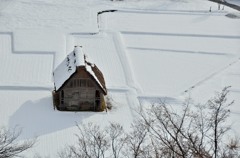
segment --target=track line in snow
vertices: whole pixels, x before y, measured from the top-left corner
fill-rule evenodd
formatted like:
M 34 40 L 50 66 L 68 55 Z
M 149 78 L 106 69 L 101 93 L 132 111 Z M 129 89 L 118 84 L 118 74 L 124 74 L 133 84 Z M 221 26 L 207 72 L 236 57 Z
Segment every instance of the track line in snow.
M 72 33 L 69 34 L 74 36 L 75 35 L 87 36 L 90 36 L 98 34 L 100 32 L 74 32 Z
M 174 36 L 178 37 L 176 36 L 191 37 L 204 38 L 208 37 L 206 38 L 217 38 L 232 39 L 240 39 L 240 36 L 223 35 L 219 35 L 203 34 L 188 34 L 172 33 L 156 32 L 143 32 L 145 31 L 141 32 L 127 31 L 121 31 L 122 34 L 133 35 L 137 35 L 135 36 L 141 35 L 139 36 L 146 35 L 161 36 Z
M 208 80 L 219 74 L 232 66 L 240 61 L 240 57 L 238 60 L 232 62 L 226 66 L 217 71 L 213 73 L 207 77 L 201 80 L 189 88 L 182 93 L 185 93 L 201 85 Z
M 52 55 L 55 56 L 55 52 L 49 51 L 19 51 L 14 48 L 14 37 L 13 32 L 0 32 L 0 35 L 9 35 L 11 39 L 11 46 L 12 54 L 37 54 L 46 55 L 44 54 L 48 55 Z
M 14 48 L 14 38 L 12 32 L 0 32 L 0 37 L 3 43 L 1 47 L 2 54 L 1 58 L 1 62 L 2 67 L 1 72 L 4 76 L 1 78 L 1 82 L 6 84 L 0 86 L 0 90 L 32 90 L 36 89 L 43 90 L 49 90 L 51 86 L 52 82 L 52 71 L 54 67 L 55 52 L 51 52 L 45 51 L 47 52 L 37 51 L 16 51 Z M 30 84 L 26 86 L 24 85 L 30 81 L 35 84 L 32 85 Z M 46 83 L 42 84 L 38 81 L 43 79 Z M 20 76 L 13 71 L 17 71 L 22 74 Z M 28 65 L 31 64 L 33 65 Z
M 189 16 L 194 15 L 192 16 L 197 15 L 204 15 L 208 14 L 212 16 L 221 16 L 226 14 L 227 13 L 229 12 L 225 11 L 222 10 L 220 11 L 215 11 L 209 12 L 209 8 L 208 8 L 205 10 L 191 10 L 193 11 L 187 10 L 153 10 L 139 9 L 133 8 L 135 9 L 118 9 L 118 12 L 123 13 L 130 13 L 147 14 L 161 14 L 178 15 L 191 15 Z
M 183 53 L 188 54 L 195 54 L 210 55 L 225 56 L 230 56 L 233 54 L 226 53 L 216 52 L 212 52 L 196 51 L 182 50 L 166 49 L 154 48 L 150 48 L 134 47 L 127 47 L 128 49 L 141 50 L 155 51 L 160 52 L 178 53 L 183 54 L 181 53 L 185 54 Z
M 41 86 L 43 87 L 39 86 L 24 86 L 20 85 L 18 86 L 0 86 L 0 91 L 1 91 L 5 90 L 4 91 L 8 90 L 12 91 L 12 90 L 16 91 L 14 90 L 19 91 L 50 91 L 52 90 L 52 86 L 45 86 L 47 87 Z
M 129 90 L 126 94 L 129 105 L 134 109 L 134 108 L 139 107 L 136 105 L 139 105 L 139 100 L 137 99 L 138 93 L 142 93 L 140 86 L 137 86 L 134 74 L 132 70 L 132 66 L 131 68 L 130 63 L 128 56 L 127 58 L 127 55 L 125 47 L 124 40 L 122 37 L 120 32 L 115 32 L 113 36 L 114 41 L 117 52 L 123 69 L 125 76 L 127 84 L 128 87 L 129 85 Z M 134 113 L 131 114 L 134 115 Z
M 240 115 L 240 112 L 231 112 L 230 110 L 230 113 L 236 115 Z
M 129 91 L 129 88 L 126 87 L 126 88 L 110 87 L 108 87 L 107 90 L 111 92 L 120 92 L 120 93 L 124 92 L 125 93 Z
M 125 51 L 123 40 L 120 33 L 114 33 L 114 41 L 116 49 L 124 71 L 126 80 L 128 85 L 129 86 L 135 89 L 136 87 L 134 85 L 134 76 L 131 74 L 133 74 L 130 66 L 129 63 L 128 59 L 125 52 L 126 50 Z
M 138 98 L 140 102 L 140 103 L 144 101 L 147 101 L 151 103 L 159 103 L 161 102 L 169 104 L 180 104 L 183 102 L 181 101 L 180 100 L 173 97 L 160 96 L 148 95 L 144 95 L 142 96 L 138 96 Z
M 233 93 L 240 93 L 240 89 L 230 89 L 230 92 Z

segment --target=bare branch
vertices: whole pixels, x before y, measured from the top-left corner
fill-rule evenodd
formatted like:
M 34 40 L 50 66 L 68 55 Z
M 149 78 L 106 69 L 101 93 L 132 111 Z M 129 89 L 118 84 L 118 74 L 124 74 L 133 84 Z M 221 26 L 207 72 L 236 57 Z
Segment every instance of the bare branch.
M 21 142 L 17 140 L 21 133 L 21 130 L 20 130 L 16 127 L 12 129 L 1 128 L 0 131 L 0 158 L 9 158 L 21 156 L 19 155 L 24 151 L 29 150 L 27 149 L 32 148 L 36 141 L 36 139 L 32 140 L 28 140 L 24 141 Z

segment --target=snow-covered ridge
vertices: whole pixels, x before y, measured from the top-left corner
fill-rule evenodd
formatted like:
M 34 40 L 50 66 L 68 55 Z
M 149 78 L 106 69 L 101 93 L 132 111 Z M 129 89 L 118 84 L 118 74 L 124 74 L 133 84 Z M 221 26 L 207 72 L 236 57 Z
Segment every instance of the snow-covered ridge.
M 228 0 L 226 1 L 232 4 L 234 4 L 240 6 L 240 0 Z

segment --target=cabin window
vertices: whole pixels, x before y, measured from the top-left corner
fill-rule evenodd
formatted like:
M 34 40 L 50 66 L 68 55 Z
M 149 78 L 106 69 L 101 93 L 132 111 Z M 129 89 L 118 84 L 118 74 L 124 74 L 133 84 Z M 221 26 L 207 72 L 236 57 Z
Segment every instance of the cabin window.
M 80 79 L 81 83 L 81 87 L 86 87 L 86 79 Z
M 76 87 L 77 87 L 77 84 L 78 80 L 73 80 L 73 86 Z
M 94 87 L 94 85 L 92 81 L 91 80 L 88 80 L 87 84 L 88 82 L 88 87 Z
M 96 98 L 100 98 L 100 94 L 99 90 L 96 90 L 95 95 Z
M 92 80 L 86 79 L 74 79 L 72 80 L 71 80 L 67 83 L 66 88 L 83 87 L 94 87 L 94 84 Z
M 81 86 L 81 82 L 79 78 L 77 81 L 77 87 L 80 87 Z
M 70 80 L 69 88 L 72 88 L 73 86 L 73 82 L 71 81 Z
M 64 91 L 62 89 L 61 94 L 61 104 L 64 104 Z

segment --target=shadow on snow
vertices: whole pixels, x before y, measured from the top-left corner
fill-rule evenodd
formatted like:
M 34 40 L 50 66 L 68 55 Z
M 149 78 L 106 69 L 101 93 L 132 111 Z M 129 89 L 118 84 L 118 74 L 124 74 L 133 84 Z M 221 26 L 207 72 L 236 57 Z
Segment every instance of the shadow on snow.
M 27 101 L 10 117 L 9 122 L 9 126 L 10 128 L 19 127 L 23 130 L 19 138 L 20 139 L 28 139 L 47 134 L 75 126 L 77 121 L 78 124 L 95 113 L 93 112 L 62 112 L 53 109 L 52 101 L 52 97 L 46 97 L 36 101 Z

